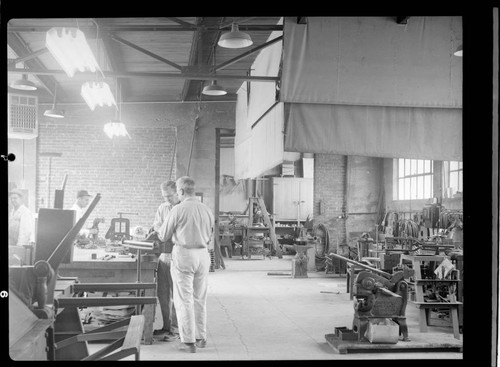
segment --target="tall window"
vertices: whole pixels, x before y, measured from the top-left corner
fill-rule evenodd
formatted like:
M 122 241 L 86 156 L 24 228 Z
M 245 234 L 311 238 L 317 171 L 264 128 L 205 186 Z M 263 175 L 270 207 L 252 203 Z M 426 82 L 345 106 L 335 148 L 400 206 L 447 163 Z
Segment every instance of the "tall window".
M 394 162 L 395 168 L 394 172 L 398 174 L 395 175 L 394 196 L 394 200 L 404 200 L 427 199 L 433 197 L 433 161 L 429 160 L 403 159 L 395 159 Z
M 461 193 L 463 192 L 463 162 L 455 161 L 444 161 L 443 164 L 443 188 L 444 196 L 450 198 L 458 192 Z

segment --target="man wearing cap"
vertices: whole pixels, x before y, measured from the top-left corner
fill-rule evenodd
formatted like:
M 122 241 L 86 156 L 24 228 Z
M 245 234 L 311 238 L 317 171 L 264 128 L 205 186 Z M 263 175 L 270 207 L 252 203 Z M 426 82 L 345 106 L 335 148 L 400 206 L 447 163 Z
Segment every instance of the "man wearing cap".
M 8 193 L 12 205 L 12 209 L 9 214 L 9 246 L 21 246 L 34 244 L 34 218 L 31 212 L 23 203 L 23 198 L 24 196 L 22 190 L 14 189 Z
M 87 190 L 79 190 L 77 194 L 77 200 L 70 209 L 76 211 L 75 224 L 81 218 L 87 209 L 90 202 L 91 195 L 89 194 Z M 84 225 L 78 234 L 87 236 L 95 231 L 92 229 L 88 230 Z

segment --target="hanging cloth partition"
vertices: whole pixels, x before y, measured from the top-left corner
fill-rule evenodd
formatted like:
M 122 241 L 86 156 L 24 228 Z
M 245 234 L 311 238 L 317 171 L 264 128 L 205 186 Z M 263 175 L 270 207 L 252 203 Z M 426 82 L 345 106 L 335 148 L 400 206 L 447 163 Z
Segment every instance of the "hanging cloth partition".
M 285 151 L 370 156 L 376 157 L 455 160 L 462 160 L 462 58 L 453 55 L 454 50 L 461 41 L 462 27 L 461 17 L 411 17 L 406 26 L 398 25 L 393 17 L 309 17 L 307 24 L 297 24 L 296 18 L 285 18 L 284 30 L 283 73 L 280 99 L 285 102 Z
M 286 104 L 285 120 L 287 124 L 284 149 L 288 151 L 366 156 L 375 157 L 444 160 L 462 160 L 462 109 L 456 109 L 357 106 L 314 104 L 304 104 L 293 103 Z
M 306 24 L 297 24 L 296 18 L 285 18 L 284 30 L 283 71 L 281 90 L 281 100 L 285 102 L 415 107 L 462 108 L 462 58 L 452 55 L 456 48 L 462 41 L 462 17 L 411 17 L 405 26 L 398 25 L 393 17 L 309 17 Z
M 278 103 L 276 99 L 276 84 L 271 82 L 251 82 L 242 84 L 237 93 L 236 118 L 235 153 L 235 179 L 255 178 L 261 175 L 266 171 L 283 162 L 283 146 L 284 142 L 283 135 L 283 103 Z M 256 58 L 251 68 L 252 74 L 264 76 L 278 76 L 282 54 L 283 42 L 278 40 L 277 42 L 263 49 Z M 267 42 L 283 35 L 282 31 L 271 32 Z M 282 25 L 282 19 L 277 23 Z

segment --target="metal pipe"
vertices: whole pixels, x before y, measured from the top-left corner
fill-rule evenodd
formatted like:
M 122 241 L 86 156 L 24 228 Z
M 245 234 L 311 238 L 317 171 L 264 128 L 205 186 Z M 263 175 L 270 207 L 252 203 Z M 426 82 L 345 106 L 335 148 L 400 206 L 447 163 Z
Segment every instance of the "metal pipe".
M 334 253 L 329 253 L 331 254 L 325 255 L 329 257 L 332 256 L 339 259 L 343 260 L 349 263 L 351 263 L 364 269 L 374 272 L 387 278 L 390 279 L 392 278 L 392 275 L 388 273 L 381 270 L 377 269 L 351 259 L 345 257 Z
M 123 240 L 122 243 L 124 246 L 125 244 L 127 248 L 128 247 L 141 250 L 153 250 L 154 246 L 154 243 L 152 242 L 141 241 L 131 240 Z

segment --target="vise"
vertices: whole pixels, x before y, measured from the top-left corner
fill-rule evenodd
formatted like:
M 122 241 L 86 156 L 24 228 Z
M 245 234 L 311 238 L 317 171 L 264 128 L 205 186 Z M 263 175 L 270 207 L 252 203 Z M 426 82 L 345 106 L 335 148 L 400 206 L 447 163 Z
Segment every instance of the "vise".
M 403 271 L 397 272 L 390 274 L 361 263 L 333 253 L 326 256 L 335 257 L 354 264 L 364 269 L 358 273 L 352 290 L 355 297 L 354 304 L 353 330 L 358 336 L 358 341 L 366 341 L 365 334 L 371 322 L 375 323 L 381 319 L 391 319 L 399 325 L 399 335 L 403 335 L 403 340 L 408 342 L 408 330 L 405 313 L 408 296 L 408 285 L 405 280 Z

